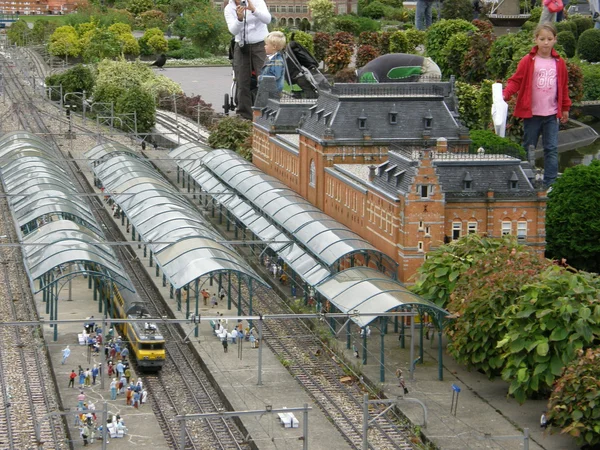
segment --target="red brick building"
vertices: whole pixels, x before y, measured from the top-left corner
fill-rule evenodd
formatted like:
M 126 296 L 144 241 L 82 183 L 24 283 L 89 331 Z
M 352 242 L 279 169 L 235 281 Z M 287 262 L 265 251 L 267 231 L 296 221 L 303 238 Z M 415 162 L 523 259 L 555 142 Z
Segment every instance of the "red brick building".
M 87 0 L 78 1 L 70 0 L 16 0 L 10 1 L 4 0 L 0 0 L 0 11 L 4 14 L 35 15 L 53 15 L 66 14 L 75 10 L 77 6 L 87 3 Z
M 370 84 L 336 85 L 331 92 L 322 92 L 316 101 L 270 98 L 255 110 L 253 152 L 253 162 L 257 167 L 280 180 L 326 213 L 347 226 L 399 263 L 398 279 L 408 283 L 429 252 L 449 240 L 474 232 L 495 236 L 514 234 L 524 243 L 534 246 L 542 253 L 545 243 L 545 192 L 535 185 L 534 174 L 528 163 L 510 156 L 488 154 L 483 150 L 471 153 L 468 132 L 459 122 L 453 82 L 430 83 Z

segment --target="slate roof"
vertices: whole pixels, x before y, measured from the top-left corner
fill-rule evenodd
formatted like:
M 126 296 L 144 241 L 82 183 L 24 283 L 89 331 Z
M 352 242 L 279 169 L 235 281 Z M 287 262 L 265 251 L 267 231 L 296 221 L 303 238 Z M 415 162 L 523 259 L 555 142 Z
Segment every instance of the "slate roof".
M 398 153 L 400 152 L 389 151 L 387 161 L 377 166 L 376 175 L 372 182 L 376 186 L 385 191 L 395 196 L 399 194 L 406 194 L 410 189 L 413 179 L 416 174 L 419 163 L 418 159 L 410 157 L 408 152 Z
M 406 140 L 422 139 L 425 131 L 431 138 L 444 137 L 450 140 L 458 138 L 460 131 L 464 129 L 458 119 L 453 81 L 433 83 L 393 83 L 371 84 L 336 84 L 330 92 L 321 92 L 315 104 L 308 108 L 308 113 L 298 132 L 326 145 L 334 145 L 365 142 L 365 138 L 375 144 L 391 143 Z M 426 117 L 431 119 L 430 129 L 426 128 Z M 396 123 L 390 117 L 395 113 Z M 364 123 L 360 124 L 362 118 Z

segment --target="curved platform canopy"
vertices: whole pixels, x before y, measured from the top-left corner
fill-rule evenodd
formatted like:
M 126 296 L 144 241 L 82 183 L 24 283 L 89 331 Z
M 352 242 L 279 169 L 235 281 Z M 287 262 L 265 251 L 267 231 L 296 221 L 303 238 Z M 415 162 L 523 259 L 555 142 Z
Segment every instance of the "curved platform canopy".
M 23 249 L 24 264 L 29 277 L 32 290 L 36 293 L 34 281 L 50 272 L 67 264 L 79 265 L 82 269 L 69 271 L 68 276 L 93 272 L 98 276 L 110 279 L 127 289 L 134 290 L 111 248 L 107 244 L 89 206 L 71 181 L 71 177 L 59 164 L 59 159 L 52 149 L 40 138 L 30 133 L 19 131 L 0 136 L 0 173 L 4 189 L 8 196 L 12 213 Z M 52 273 L 53 282 L 61 278 Z
M 169 153 L 170 157 L 176 160 L 177 165 L 188 173 L 200 186 L 233 215 L 256 236 L 276 252 L 295 273 L 305 282 L 312 286 L 330 276 L 331 272 L 320 262 L 297 244 L 284 232 L 274 225 L 246 200 L 243 199 L 224 184 L 210 171 L 202 165 L 201 161 L 211 150 L 197 143 L 188 143 L 176 148 Z
M 342 224 L 333 219 L 275 178 L 265 174 L 255 166 L 230 150 L 213 150 L 203 158 L 202 163 L 226 185 L 249 201 L 255 207 L 269 217 L 278 225 L 285 230 L 327 268 L 334 271 L 334 265 L 344 258 L 357 254 L 361 254 L 376 260 L 387 263 L 391 273 L 396 274 L 397 263 L 391 258 Z
M 113 142 L 107 142 L 99 144 L 91 149 L 85 154 L 87 158 L 95 164 L 98 164 L 113 156 L 116 154 L 127 154 L 133 156 L 138 156 L 132 150 L 125 146 L 121 144 Z M 137 157 L 141 160 L 144 159 Z
M 367 317 L 358 315 L 351 319 L 361 327 L 364 327 L 377 318 L 377 315 L 390 311 L 406 309 L 406 307 L 415 308 L 421 312 L 427 311 L 440 326 L 441 319 L 449 313 L 432 302 L 421 297 L 411 292 L 402 284 L 373 269 L 365 267 L 354 267 L 335 274 L 315 287 L 316 291 L 329 301 L 339 310 L 344 313 L 368 313 Z
M 23 253 L 26 264 L 26 268 L 31 280 L 37 279 L 55 268 L 69 263 L 84 265 L 93 269 L 82 269 L 78 271 L 69 271 L 69 276 L 80 272 L 87 273 L 92 271 L 117 283 L 133 292 L 133 287 L 117 261 L 111 247 L 101 242 L 102 238 L 91 230 L 67 220 L 60 220 L 46 224 L 29 234 L 23 239 L 24 247 Z
M 142 239 L 153 253 L 158 266 L 176 289 L 180 289 L 200 277 L 221 272 L 235 272 L 256 281 L 264 286 L 268 286 L 229 245 L 221 244 L 222 238 L 206 222 L 199 212 L 147 162 L 137 157 L 124 146 L 120 146 L 120 151 L 103 155 L 104 161 L 100 163 L 91 160 L 94 172 L 114 201 L 118 204 Z M 97 146 L 94 150 L 98 155 L 99 150 Z

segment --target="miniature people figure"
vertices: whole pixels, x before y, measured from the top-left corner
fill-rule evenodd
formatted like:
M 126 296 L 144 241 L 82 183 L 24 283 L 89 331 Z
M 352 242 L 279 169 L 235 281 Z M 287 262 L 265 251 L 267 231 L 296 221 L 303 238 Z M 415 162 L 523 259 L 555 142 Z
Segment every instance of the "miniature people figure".
M 204 306 L 207 306 L 209 295 L 209 293 L 204 289 L 202 289 L 201 292 L 203 300 Z
M 77 375 L 76 376 L 75 370 L 72 370 L 72 371 L 69 376 L 69 380 L 68 387 L 74 388 L 74 382 Z
M 225 337 L 222 342 L 223 347 L 224 349 L 224 353 L 227 353 L 228 351 L 228 344 L 227 337 Z
M 524 129 L 523 146 L 527 152 L 531 145 L 535 148 L 541 134 L 544 150 L 544 185 L 546 189 L 552 185 L 558 176 L 558 142 L 559 122 L 564 123 L 568 122 L 571 103 L 569 96 L 568 75 L 566 63 L 553 48 L 556 42 L 557 31 L 553 23 L 548 22 L 537 25 L 534 33 L 536 45 L 532 49 L 519 63 L 515 74 L 508 79 L 507 85 L 503 92 L 504 101 L 508 101 L 514 94 L 518 93 L 517 101 L 513 115 L 524 119 L 523 123 Z
M 81 390 L 80 393 L 77 398 L 78 400 L 78 407 L 79 409 L 83 409 L 84 403 L 86 397 L 83 390 Z
M 540 420 L 540 425 L 542 429 L 547 429 L 548 423 L 548 421 L 546 415 L 546 411 L 543 411 Z
M 400 382 L 401 377 L 402 379 L 403 372 L 401 368 L 398 368 L 395 373 L 396 377 L 398 378 L 400 384 Z M 399 383 L 399 387 L 400 385 Z
M 116 400 L 117 396 L 117 379 L 115 378 L 113 378 L 111 384 L 110 383 L 111 400 Z
M 213 294 L 210 299 L 211 306 L 213 307 L 218 305 L 216 294 L 213 293 Z
M 62 358 L 62 362 L 63 366 L 65 364 L 68 357 L 70 356 L 71 352 L 71 351 L 68 344 L 63 350 L 62 353 L 63 357 Z
M 92 378 L 92 384 L 95 385 L 96 383 L 96 379 L 99 373 L 99 370 L 96 364 L 95 363 L 91 372 Z
M 219 292 L 219 297 L 221 302 L 223 302 L 226 295 L 226 292 L 224 288 L 222 286 Z

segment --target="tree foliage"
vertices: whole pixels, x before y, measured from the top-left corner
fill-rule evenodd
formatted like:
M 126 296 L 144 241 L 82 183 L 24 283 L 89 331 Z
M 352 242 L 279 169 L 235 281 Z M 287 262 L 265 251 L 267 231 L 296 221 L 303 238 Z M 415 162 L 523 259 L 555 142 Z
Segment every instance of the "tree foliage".
M 202 51 L 214 53 L 221 47 L 228 43 L 230 39 L 225 21 L 222 13 L 216 10 L 212 4 L 199 5 L 193 12 L 186 13 L 186 37 L 190 38 L 195 45 L 199 47 Z
M 50 38 L 50 42 L 48 48 L 51 55 L 58 56 L 66 56 L 75 57 L 79 55 L 81 51 L 81 45 L 80 47 L 79 37 L 75 28 L 71 26 L 64 26 L 57 28 Z
M 62 85 L 62 92 L 63 96 L 70 92 L 85 92 L 89 94 L 93 91 L 95 80 L 95 75 L 90 67 L 79 64 L 61 73 L 48 76 L 45 81 L 47 86 L 57 86 Z M 53 100 L 60 100 L 57 98 L 53 98 Z
M 416 282 L 410 290 L 442 307 L 446 306 L 460 276 L 469 269 L 480 256 L 507 245 L 506 240 L 482 237 L 477 234 L 473 233 L 444 245 L 428 253 L 428 257 L 418 270 Z
M 168 49 L 168 43 L 166 39 L 162 30 L 158 28 L 151 28 L 146 30 L 144 34 L 138 41 L 140 48 L 140 53 L 143 55 L 151 55 L 159 53 L 165 53 Z
M 107 58 L 111 59 L 117 57 L 121 52 L 121 44 L 116 35 L 107 29 L 99 28 L 94 28 L 96 29 L 87 32 L 81 39 L 83 51 L 82 55 L 85 62 L 97 62 L 103 59 Z
M 6 33 L 10 42 L 20 46 L 26 45 L 31 34 L 31 30 L 30 30 L 26 21 L 22 19 L 20 19 L 15 22 L 7 29 Z
M 581 165 L 566 169 L 563 175 L 557 179 L 549 196 L 546 215 L 547 251 L 548 256 L 556 259 L 565 258 L 569 264 L 581 270 L 600 272 L 600 161 L 594 160 L 589 166 Z
M 329 47 L 325 61 L 326 66 L 329 73 L 334 74 L 339 71 L 347 67 L 351 61 L 353 49 L 352 47 L 348 45 L 338 41 L 336 41 Z
M 251 161 L 252 153 L 251 154 L 252 144 L 252 123 L 237 117 L 226 117 L 221 120 L 211 129 L 211 133 L 208 142 L 211 147 L 215 149 L 228 149 L 234 151 L 242 156 L 246 159 Z
M 153 8 L 153 4 L 152 0 L 128 0 L 126 10 L 135 15 L 138 15 Z
M 497 347 L 497 342 L 502 339 L 507 331 L 507 322 L 501 319 L 506 309 L 519 301 L 521 287 L 538 279 L 542 270 L 550 265 L 549 261 L 541 257 L 530 248 L 517 244 L 516 239 L 506 239 L 504 245 L 484 254 L 480 254 L 471 267 L 460 275 L 447 309 L 459 317 L 451 322 L 447 332 L 451 341 L 448 349 L 458 362 L 483 372 L 488 378 L 492 379 L 500 375 L 504 362 L 501 351 Z
M 34 24 L 33 28 L 31 31 L 31 36 L 32 42 L 37 43 L 45 43 L 53 33 L 59 25 L 56 21 L 42 20 L 37 20 Z
M 168 21 L 166 14 L 163 12 L 155 9 L 151 9 L 140 14 L 139 17 L 139 21 L 142 29 L 153 28 L 158 28 L 164 31 L 167 27 Z
M 510 383 L 509 394 L 521 403 L 536 393 L 546 394 L 567 365 L 576 358 L 579 350 L 589 347 L 600 338 L 600 306 L 597 301 L 600 296 L 600 278 L 592 274 L 584 272 L 575 273 L 556 265 L 545 270 L 540 279 L 523 287 L 521 300 L 507 308 L 504 314 L 507 331 L 505 337 L 497 343 L 505 363 L 501 378 Z
M 584 31 L 580 36 L 577 43 L 577 52 L 579 57 L 591 63 L 600 62 L 600 30 L 592 28 Z
M 325 31 L 323 32 L 331 31 L 334 17 L 334 3 L 330 0 L 309 0 L 307 4 L 316 27 L 320 31 Z
M 314 55 L 317 61 L 324 61 L 327 54 L 327 51 L 331 44 L 332 37 L 329 33 L 317 32 L 314 36 L 313 43 L 314 41 Z
M 478 29 L 470 22 L 460 19 L 449 20 L 443 19 L 442 20 L 433 24 L 429 29 L 427 33 L 426 48 L 427 53 L 437 64 L 443 57 L 442 52 L 449 38 L 455 34 L 461 32 L 474 32 Z
M 471 0 L 446 0 L 442 3 L 441 12 L 441 17 L 444 19 L 461 19 L 470 22 L 473 20 L 473 4 Z
M 578 445 L 596 448 L 600 443 L 600 404 L 597 393 L 599 388 L 600 372 L 600 348 L 589 348 L 585 351 L 578 350 L 578 357 L 567 366 L 563 374 L 555 383 L 548 405 L 548 417 L 551 433 L 558 429 L 561 433 L 570 435 L 576 438 Z
M 371 45 L 361 45 L 358 49 L 356 59 L 356 67 L 358 68 L 362 67 L 374 59 L 380 56 L 377 49 Z
M 144 90 L 139 85 L 129 89 L 119 96 L 115 105 L 115 114 L 121 115 L 122 124 L 122 128 L 127 131 L 135 129 L 134 118 L 137 124 L 137 132 L 142 133 L 146 133 L 151 131 L 155 123 L 156 106 L 154 98 L 150 93 Z M 131 114 L 135 112 L 135 117 Z

